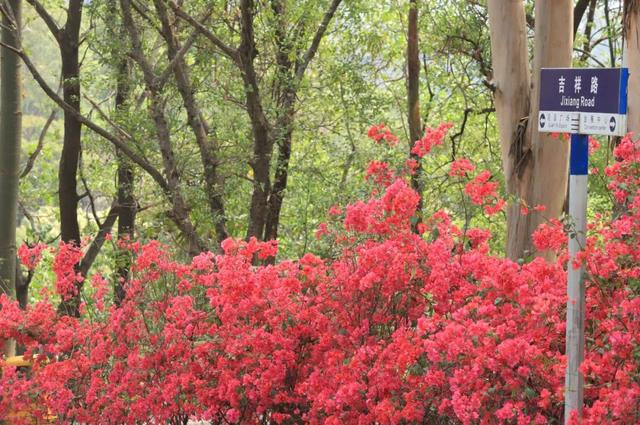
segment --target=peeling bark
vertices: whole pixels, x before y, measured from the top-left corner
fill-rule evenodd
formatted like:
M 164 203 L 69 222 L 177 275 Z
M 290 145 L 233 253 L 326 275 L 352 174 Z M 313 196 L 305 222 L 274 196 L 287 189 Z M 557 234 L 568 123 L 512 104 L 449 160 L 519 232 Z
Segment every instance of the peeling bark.
M 530 85 L 528 52 L 524 3 L 518 0 L 489 0 L 488 5 L 489 10 L 494 82 L 496 89 L 494 93 L 501 145 L 502 161 L 508 195 L 513 196 L 530 206 L 541 204 L 546 206 L 545 216 L 557 217 L 561 214 L 566 190 L 568 167 L 568 144 L 538 132 L 536 123 L 538 112 L 540 67 L 566 67 L 571 66 L 573 6 L 571 0 L 536 0 L 536 23 L 534 59 L 532 68 L 533 84 Z M 531 236 L 541 220 L 540 215 L 521 215 L 519 202 L 514 202 L 509 208 L 507 216 L 507 256 L 515 260 L 532 253 Z

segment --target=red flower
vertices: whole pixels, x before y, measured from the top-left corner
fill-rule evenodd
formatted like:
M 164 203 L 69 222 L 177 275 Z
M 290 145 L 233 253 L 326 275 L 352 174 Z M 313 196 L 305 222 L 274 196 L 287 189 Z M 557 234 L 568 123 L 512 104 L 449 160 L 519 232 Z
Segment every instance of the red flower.
M 449 123 L 445 123 L 436 128 L 427 128 L 423 137 L 414 143 L 411 153 L 423 157 L 431 151 L 436 146 L 443 144 L 444 138 L 447 132 L 454 124 Z
M 451 163 L 449 174 L 450 176 L 465 177 L 467 173 L 475 171 L 475 166 L 469 160 L 465 158 L 461 158 Z
M 398 142 L 398 138 L 384 125 L 386 124 L 380 123 L 382 124 L 371 126 L 368 132 L 368 137 L 372 139 L 377 143 L 384 141 L 391 146 L 395 146 Z

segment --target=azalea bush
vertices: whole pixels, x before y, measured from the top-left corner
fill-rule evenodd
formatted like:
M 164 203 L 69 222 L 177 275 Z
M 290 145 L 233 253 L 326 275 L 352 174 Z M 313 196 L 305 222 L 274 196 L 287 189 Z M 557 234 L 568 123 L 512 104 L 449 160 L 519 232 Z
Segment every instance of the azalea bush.
M 549 220 L 533 237 L 539 250 L 555 250 L 557 262 L 537 258 L 522 265 L 489 253 L 490 232 L 479 228 L 459 228 L 444 210 L 422 220 L 418 235 L 411 230 L 419 198 L 406 181 L 416 164 L 409 162 L 401 167 L 373 161 L 366 175 L 372 186 L 371 198 L 330 210 L 330 221 L 321 225 L 316 236 L 333 244 L 336 255 L 330 259 L 308 254 L 299 259 L 259 265 L 277 253 L 277 242 L 225 240 L 220 254 L 205 252 L 185 263 L 173 260 L 170 249 L 158 242 L 118 242 L 136 258 L 121 306 L 111 303 L 108 277 L 95 273 L 83 284 L 93 289 L 80 318 L 57 315 L 54 295 L 22 310 L 4 295 L 0 299 L 0 338 L 15 338 L 35 364 L 27 377 L 6 366 L 0 378 L 0 417 L 18 409 L 40 416 L 54 415 L 61 423 L 185 423 L 188 418 L 209 420 L 216 424 L 415 424 L 430 423 L 494 424 L 562 423 L 566 297 L 566 242 L 570 224 Z M 616 150 L 617 163 L 607 170 L 615 197 L 628 211 L 617 217 L 603 216 L 591 225 L 587 246 L 580 259 L 587 266 L 587 354 L 582 369 L 586 377 L 584 423 L 636 423 L 640 416 L 640 298 L 640 240 L 640 146 L 627 137 Z M 451 179 L 459 179 L 471 202 L 489 214 L 499 213 L 505 206 L 490 175 L 463 158 L 451 164 Z M 53 292 L 64 300 L 78 289 L 74 266 L 80 248 L 62 245 L 55 249 Z M 413 150 L 420 157 L 442 143 L 449 125 L 428 130 Z M 37 268 L 44 246 L 20 249 L 24 266 Z M 394 148 L 397 139 L 383 124 L 371 129 L 369 136 Z

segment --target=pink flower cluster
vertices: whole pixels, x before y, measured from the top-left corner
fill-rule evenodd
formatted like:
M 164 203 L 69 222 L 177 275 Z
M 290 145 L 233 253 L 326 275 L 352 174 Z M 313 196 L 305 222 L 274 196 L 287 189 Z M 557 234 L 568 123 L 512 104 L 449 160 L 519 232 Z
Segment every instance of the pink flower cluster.
M 18 246 L 17 254 L 20 261 L 28 270 L 33 270 L 38 264 L 41 260 L 42 256 L 42 251 L 47 250 L 47 245 L 43 243 L 38 243 L 32 246 L 28 246 L 27 244 L 22 244 L 19 248 Z
M 398 144 L 398 139 L 384 123 L 379 123 L 381 124 L 371 126 L 368 132 L 368 137 L 372 139 L 377 143 L 384 141 L 390 146 L 394 146 Z
M 435 146 L 442 145 L 447 132 L 454 125 L 451 123 L 444 123 L 436 128 L 427 128 L 423 137 L 415 142 L 411 151 L 414 154 L 420 157 L 423 157 L 429 153 Z

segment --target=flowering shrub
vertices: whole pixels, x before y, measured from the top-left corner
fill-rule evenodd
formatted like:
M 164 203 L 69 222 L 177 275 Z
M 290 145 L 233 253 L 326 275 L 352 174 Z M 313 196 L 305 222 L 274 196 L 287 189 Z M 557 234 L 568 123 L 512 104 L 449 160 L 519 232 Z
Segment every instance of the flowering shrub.
M 377 162 L 370 174 L 379 185 L 370 199 L 332 210 L 332 221 L 323 225 L 317 237 L 330 238 L 341 251 L 336 259 L 323 259 L 312 254 L 273 265 L 255 266 L 254 259 L 274 256 L 278 246 L 273 242 L 225 240 L 222 255 L 204 252 L 186 264 L 171 259 L 168 248 L 157 242 L 120 244 L 134 253 L 133 278 L 126 285 L 126 298 L 119 308 L 109 302 L 107 280 L 96 273 L 89 280 L 96 296 L 82 318 L 58 316 L 52 301 L 45 299 L 23 311 L 5 296 L 0 297 L 0 338 L 15 338 L 34 360 L 33 372 L 27 378 L 6 367 L 0 379 L 0 418 L 10 410 L 30 410 L 35 415 L 55 414 L 62 423 L 182 423 L 188 418 L 207 419 L 217 424 L 298 423 L 324 424 L 475 423 L 532 424 L 560 423 L 563 409 L 566 255 L 561 226 L 554 221 L 535 234 L 536 245 L 560 253 L 557 263 L 539 258 L 522 265 L 489 254 L 490 233 L 483 229 L 459 229 L 444 211 L 424 220 L 420 236 L 410 230 L 418 199 L 403 176 L 390 175 L 389 167 Z M 640 299 L 636 297 L 640 281 L 640 198 L 638 194 L 640 146 L 627 138 L 615 152 L 620 162 L 607 170 L 618 198 L 626 200 L 630 213 L 594 224 L 582 259 L 587 265 L 587 356 L 582 368 L 587 380 L 584 423 L 635 423 L 640 413 Z M 52 287 L 64 298 L 76 285 L 72 261 L 77 252 L 62 245 L 53 264 L 56 279 Z M 482 205 L 484 197 L 496 198 L 496 188 L 482 172 L 469 183 L 467 193 Z M 420 149 L 441 144 L 446 130 L 428 130 Z M 23 263 L 35 267 L 40 252 L 22 251 Z M 452 173 L 460 177 L 474 170 L 470 163 L 459 162 Z M 391 141 L 387 128 L 376 127 L 372 134 Z

